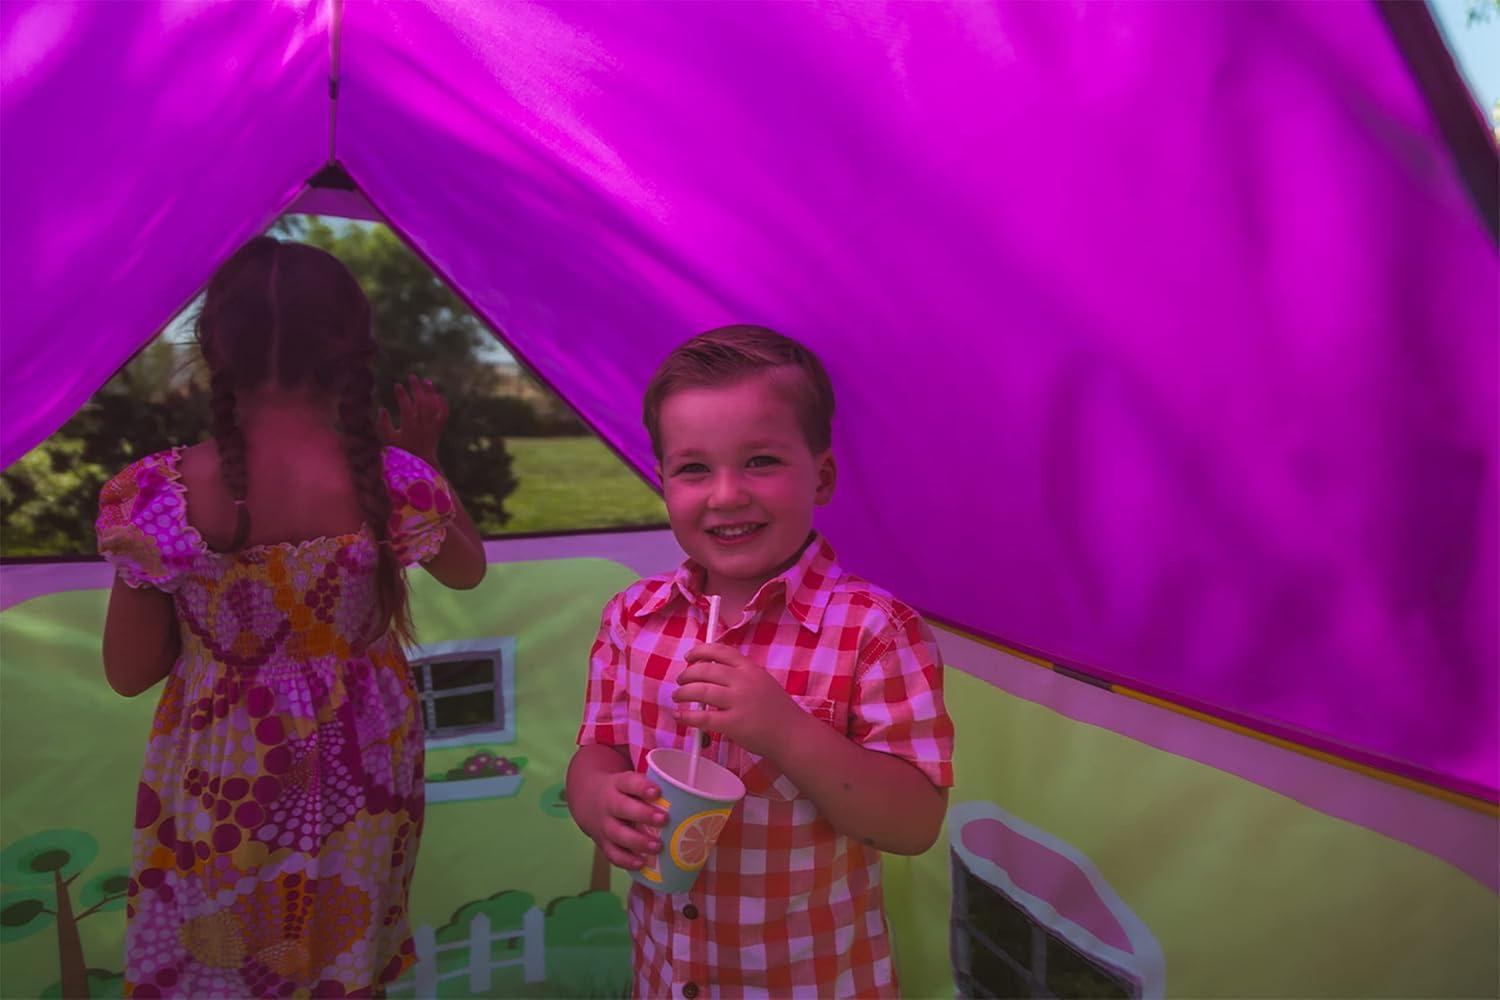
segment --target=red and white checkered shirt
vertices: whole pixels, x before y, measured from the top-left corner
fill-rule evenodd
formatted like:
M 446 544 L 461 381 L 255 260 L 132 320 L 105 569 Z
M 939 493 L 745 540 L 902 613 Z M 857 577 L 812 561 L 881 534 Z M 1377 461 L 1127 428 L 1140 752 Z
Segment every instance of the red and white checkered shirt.
M 628 904 L 637 997 L 792 996 L 897 996 L 897 988 L 883 906 L 880 852 L 836 831 L 776 766 L 714 735 L 703 753 L 739 774 L 747 787 L 691 891 L 666 895 L 634 884 Z M 879 588 L 841 570 L 827 541 L 815 536 L 794 566 L 761 587 L 737 623 L 729 623 L 719 638 L 774 674 L 802 708 L 864 747 L 909 760 L 939 787 L 952 786 L 953 727 L 942 697 L 942 666 L 932 633 L 916 612 Z M 608 602 L 592 652 L 580 743 L 625 747 L 643 772 L 646 752 L 658 746 L 687 747 L 688 731 L 671 717 L 671 697 L 688 651 L 704 641 L 708 603 L 701 591 L 702 569 L 689 560 L 677 572 L 641 580 Z

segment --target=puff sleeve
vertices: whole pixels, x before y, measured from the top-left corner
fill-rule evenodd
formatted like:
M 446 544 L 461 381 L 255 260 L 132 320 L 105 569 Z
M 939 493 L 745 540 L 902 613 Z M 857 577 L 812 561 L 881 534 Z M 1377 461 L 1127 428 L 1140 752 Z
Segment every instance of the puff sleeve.
M 123 581 L 133 588 L 151 587 L 173 594 L 201 551 L 186 519 L 186 501 L 175 465 L 175 452 L 164 452 L 141 459 L 120 472 L 101 491 L 96 530 L 98 552 L 109 562 Z
M 391 512 L 387 536 L 401 564 L 405 566 L 424 562 L 436 555 L 442 546 L 448 527 L 455 517 L 455 505 L 449 484 L 435 469 L 409 452 L 393 447 L 385 449 L 385 474 L 391 498 Z

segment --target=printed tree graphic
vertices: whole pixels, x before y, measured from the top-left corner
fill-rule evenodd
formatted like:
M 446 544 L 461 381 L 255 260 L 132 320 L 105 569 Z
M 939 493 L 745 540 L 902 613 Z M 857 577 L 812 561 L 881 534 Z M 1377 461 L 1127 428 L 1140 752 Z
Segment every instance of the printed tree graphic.
M 0 852 L 0 881 L 7 887 L 0 895 L 0 943 L 21 939 L 44 929 L 50 921 L 56 923 L 62 996 L 69 997 L 88 997 L 88 973 L 78 929 L 78 921 L 100 911 L 123 908 L 129 884 L 129 869 L 117 868 L 97 874 L 84 885 L 77 900 L 82 912 L 75 912 L 71 886 L 98 855 L 98 844 L 90 834 L 79 830 L 56 828 L 18 840 Z

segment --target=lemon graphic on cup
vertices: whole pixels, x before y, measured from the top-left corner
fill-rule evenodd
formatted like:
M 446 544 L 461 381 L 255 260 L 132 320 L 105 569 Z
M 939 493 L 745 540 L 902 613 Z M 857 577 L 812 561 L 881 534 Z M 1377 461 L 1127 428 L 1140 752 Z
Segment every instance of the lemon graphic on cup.
M 671 858 L 683 871 L 695 871 L 702 868 L 707 861 L 711 848 L 728 819 L 730 808 L 707 810 L 690 816 L 675 832 L 670 843 Z
M 634 883 L 661 894 L 689 892 L 697 879 L 708 866 L 714 843 L 729 830 L 729 818 L 746 793 L 744 783 L 732 770 L 709 759 L 696 758 L 687 751 L 669 747 L 658 747 L 647 752 L 646 774 L 659 793 L 648 803 L 666 810 L 668 818 L 657 834 L 661 848 L 630 875 Z

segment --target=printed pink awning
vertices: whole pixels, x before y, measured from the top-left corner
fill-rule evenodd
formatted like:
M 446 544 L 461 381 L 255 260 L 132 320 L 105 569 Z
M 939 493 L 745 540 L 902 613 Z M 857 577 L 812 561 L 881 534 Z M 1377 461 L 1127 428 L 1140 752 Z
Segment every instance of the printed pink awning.
M 15 1 L 0 6 L 0 137 L 0 460 L 8 464 L 52 432 L 187 301 L 221 259 L 300 196 L 322 166 L 337 160 L 370 201 L 602 435 L 645 472 L 652 465 L 637 402 L 658 357 L 688 334 L 731 319 L 764 322 L 806 339 L 826 357 L 839 391 L 840 491 L 823 522 L 845 562 L 944 621 L 1102 677 L 1371 763 L 1493 799 L 1500 784 L 1497 684 L 1497 256 L 1492 214 L 1496 154 L 1419 4 L 786 4 L 190 3 L 71 4 Z

